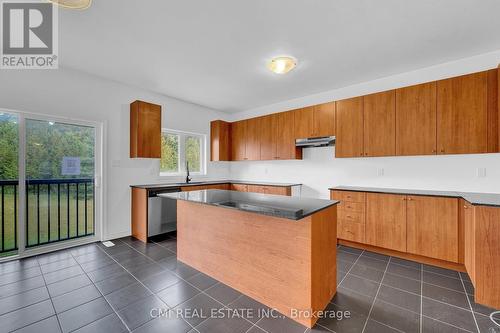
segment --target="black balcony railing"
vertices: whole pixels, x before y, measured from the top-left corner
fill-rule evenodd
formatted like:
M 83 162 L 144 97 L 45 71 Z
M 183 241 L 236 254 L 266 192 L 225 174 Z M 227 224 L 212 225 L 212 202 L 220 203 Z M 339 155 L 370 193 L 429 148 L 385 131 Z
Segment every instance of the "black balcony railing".
M 95 230 L 94 185 L 94 179 L 60 179 L 26 180 L 26 222 L 25 226 L 26 248 L 85 236 L 93 235 Z M 1 242 L 0 253 L 14 251 L 18 248 L 17 240 L 19 200 L 18 180 L 0 181 L 1 201 L 0 211 L 1 227 Z

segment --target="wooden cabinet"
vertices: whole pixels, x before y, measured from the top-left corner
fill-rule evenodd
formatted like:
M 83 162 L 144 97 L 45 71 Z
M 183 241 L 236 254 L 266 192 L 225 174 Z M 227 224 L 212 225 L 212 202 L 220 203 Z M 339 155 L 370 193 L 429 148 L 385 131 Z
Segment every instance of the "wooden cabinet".
M 311 106 L 291 111 L 294 115 L 294 125 L 295 131 L 294 131 L 296 139 L 312 137 L 314 131 L 313 110 L 314 108 Z
M 207 190 L 214 189 L 225 190 L 229 190 L 230 188 L 230 184 L 226 183 L 225 184 L 221 184 L 201 185 L 197 185 L 185 186 L 181 187 L 181 191 L 185 192 L 186 191 L 190 191 Z
M 492 69 L 487 72 L 488 78 L 488 135 L 488 140 L 487 149 L 488 153 L 493 153 L 500 152 L 500 92 L 500 87 L 499 83 L 500 75 L 500 66 L 496 69 Z
M 295 146 L 294 125 L 294 114 L 291 112 L 284 112 L 277 114 L 277 122 L 278 126 L 276 146 L 276 159 L 284 160 L 291 159 L 302 159 L 302 149 Z
M 313 106 L 313 131 L 311 136 L 314 137 L 335 136 L 335 102 L 330 102 Z
M 437 82 L 437 140 L 438 154 L 452 154 L 483 153 L 487 152 L 487 136 L 488 108 L 487 81 L 488 83 L 487 71 L 443 80 Z
M 161 107 L 162 106 L 137 100 L 130 104 L 130 158 L 161 158 Z
M 461 206 L 460 208 L 463 213 L 465 233 L 464 251 L 465 251 L 464 263 L 467 271 L 470 277 L 472 282 L 475 283 L 475 247 L 476 249 L 475 240 L 475 221 L 474 206 L 473 206 L 464 200 L 460 201 Z
M 396 90 L 396 155 L 433 155 L 437 154 L 436 139 L 436 82 L 423 84 L 404 88 Z
M 364 156 L 394 156 L 396 152 L 396 121 L 395 98 L 395 90 L 368 95 L 363 97 L 364 111 Z
M 336 102 L 336 136 L 335 157 L 360 157 L 364 155 L 363 141 L 364 143 L 363 134 L 364 136 L 363 129 L 364 118 L 363 107 L 363 96 L 339 101 Z
M 459 239 L 458 230 L 458 198 L 453 198 L 422 196 L 407 196 L 407 252 L 437 259 L 458 263 L 458 245 Z
M 233 161 L 240 161 L 245 160 L 247 155 L 246 152 L 247 130 L 247 121 L 243 120 L 244 121 L 239 121 L 231 123 L 231 157 Z
M 376 246 L 402 252 L 406 252 L 406 239 L 407 235 L 406 222 L 406 196 L 389 194 L 366 193 L 366 243 Z
M 291 196 L 291 189 L 290 187 L 282 186 L 276 186 L 256 185 L 247 185 L 247 192 L 259 193 L 266 194 L 280 195 Z
M 248 192 L 248 185 L 244 184 L 231 184 L 230 187 L 231 190 L 235 191 L 244 192 Z
M 330 102 L 328 103 L 320 104 L 292 111 L 294 113 L 295 129 L 295 138 L 307 138 L 314 137 L 331 136 L 335 135 L 335 102 Z
M 210 161 L 231 161 L 230 132 L 230 123 L 220 120 L 216 120 L 211 122 L 210 127 Z
M 247 129 L 246 152 L 246 160 L 260 160 L 261 158 L 260 154 L 261 146 L 260 148 L 261 140 L 261 130 L 260 125 L 261 123 L 260 118 L 252 118 L 247 120 Z
M 260 118 L 260 160 L 275 160 L 298 159 L 302 159 L 302 149 L 295 147 L 294 124 L 294 114 L 291 112 L 284 112 L 270 115 Z
M 335 191 L 331 191 L 331 199 L 340 201 L 338 207 L 337 230 L 337 238 L 360 243 L 365 243 L 365 193 L 359 192 Z
M 278 131 L 278 120 L 279 116 L 277 114 L 273 114 L 260 118 L 261 142 L 260 147 L 260 156 L 261 160 L 272 160 L 277 159 L 278 153 L 277 154 Z

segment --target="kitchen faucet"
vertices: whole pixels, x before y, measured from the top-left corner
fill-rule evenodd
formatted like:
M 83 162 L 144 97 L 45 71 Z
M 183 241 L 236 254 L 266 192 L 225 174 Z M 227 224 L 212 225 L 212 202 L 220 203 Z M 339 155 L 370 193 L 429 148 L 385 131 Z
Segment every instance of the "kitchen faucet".
M 186 161 L 186 168 L 187 172 L 186 179 L 186 183 L 189 183 L 191 180 L 189 168 L 189 163 L 190 162 Z

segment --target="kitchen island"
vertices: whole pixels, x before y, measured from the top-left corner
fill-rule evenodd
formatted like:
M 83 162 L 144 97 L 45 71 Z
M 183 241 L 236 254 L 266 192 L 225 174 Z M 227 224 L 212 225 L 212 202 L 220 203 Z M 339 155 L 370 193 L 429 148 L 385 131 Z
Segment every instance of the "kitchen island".
M 203 190 L 197 191 L 161 194 L 161 196 L 177 200 L 178 225 L 177 230 L 177 255 L 179 260 L 189 265 L 272 308 L 307 327 L 312 327 L 336 292 L 336 205 L 339 201 L 303 198 L 220 190 Z

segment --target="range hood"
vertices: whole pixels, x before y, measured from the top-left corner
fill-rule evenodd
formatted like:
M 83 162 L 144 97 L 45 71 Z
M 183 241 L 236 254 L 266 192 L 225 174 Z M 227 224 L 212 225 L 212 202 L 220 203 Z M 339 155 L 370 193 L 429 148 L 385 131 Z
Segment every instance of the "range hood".
M 300 139 L 296 139 L 296 146 L 301 148 L 320 147 L 331 146 L 335 145 L 335 136 L 329 136 L 325 137 L 310 138 Z

